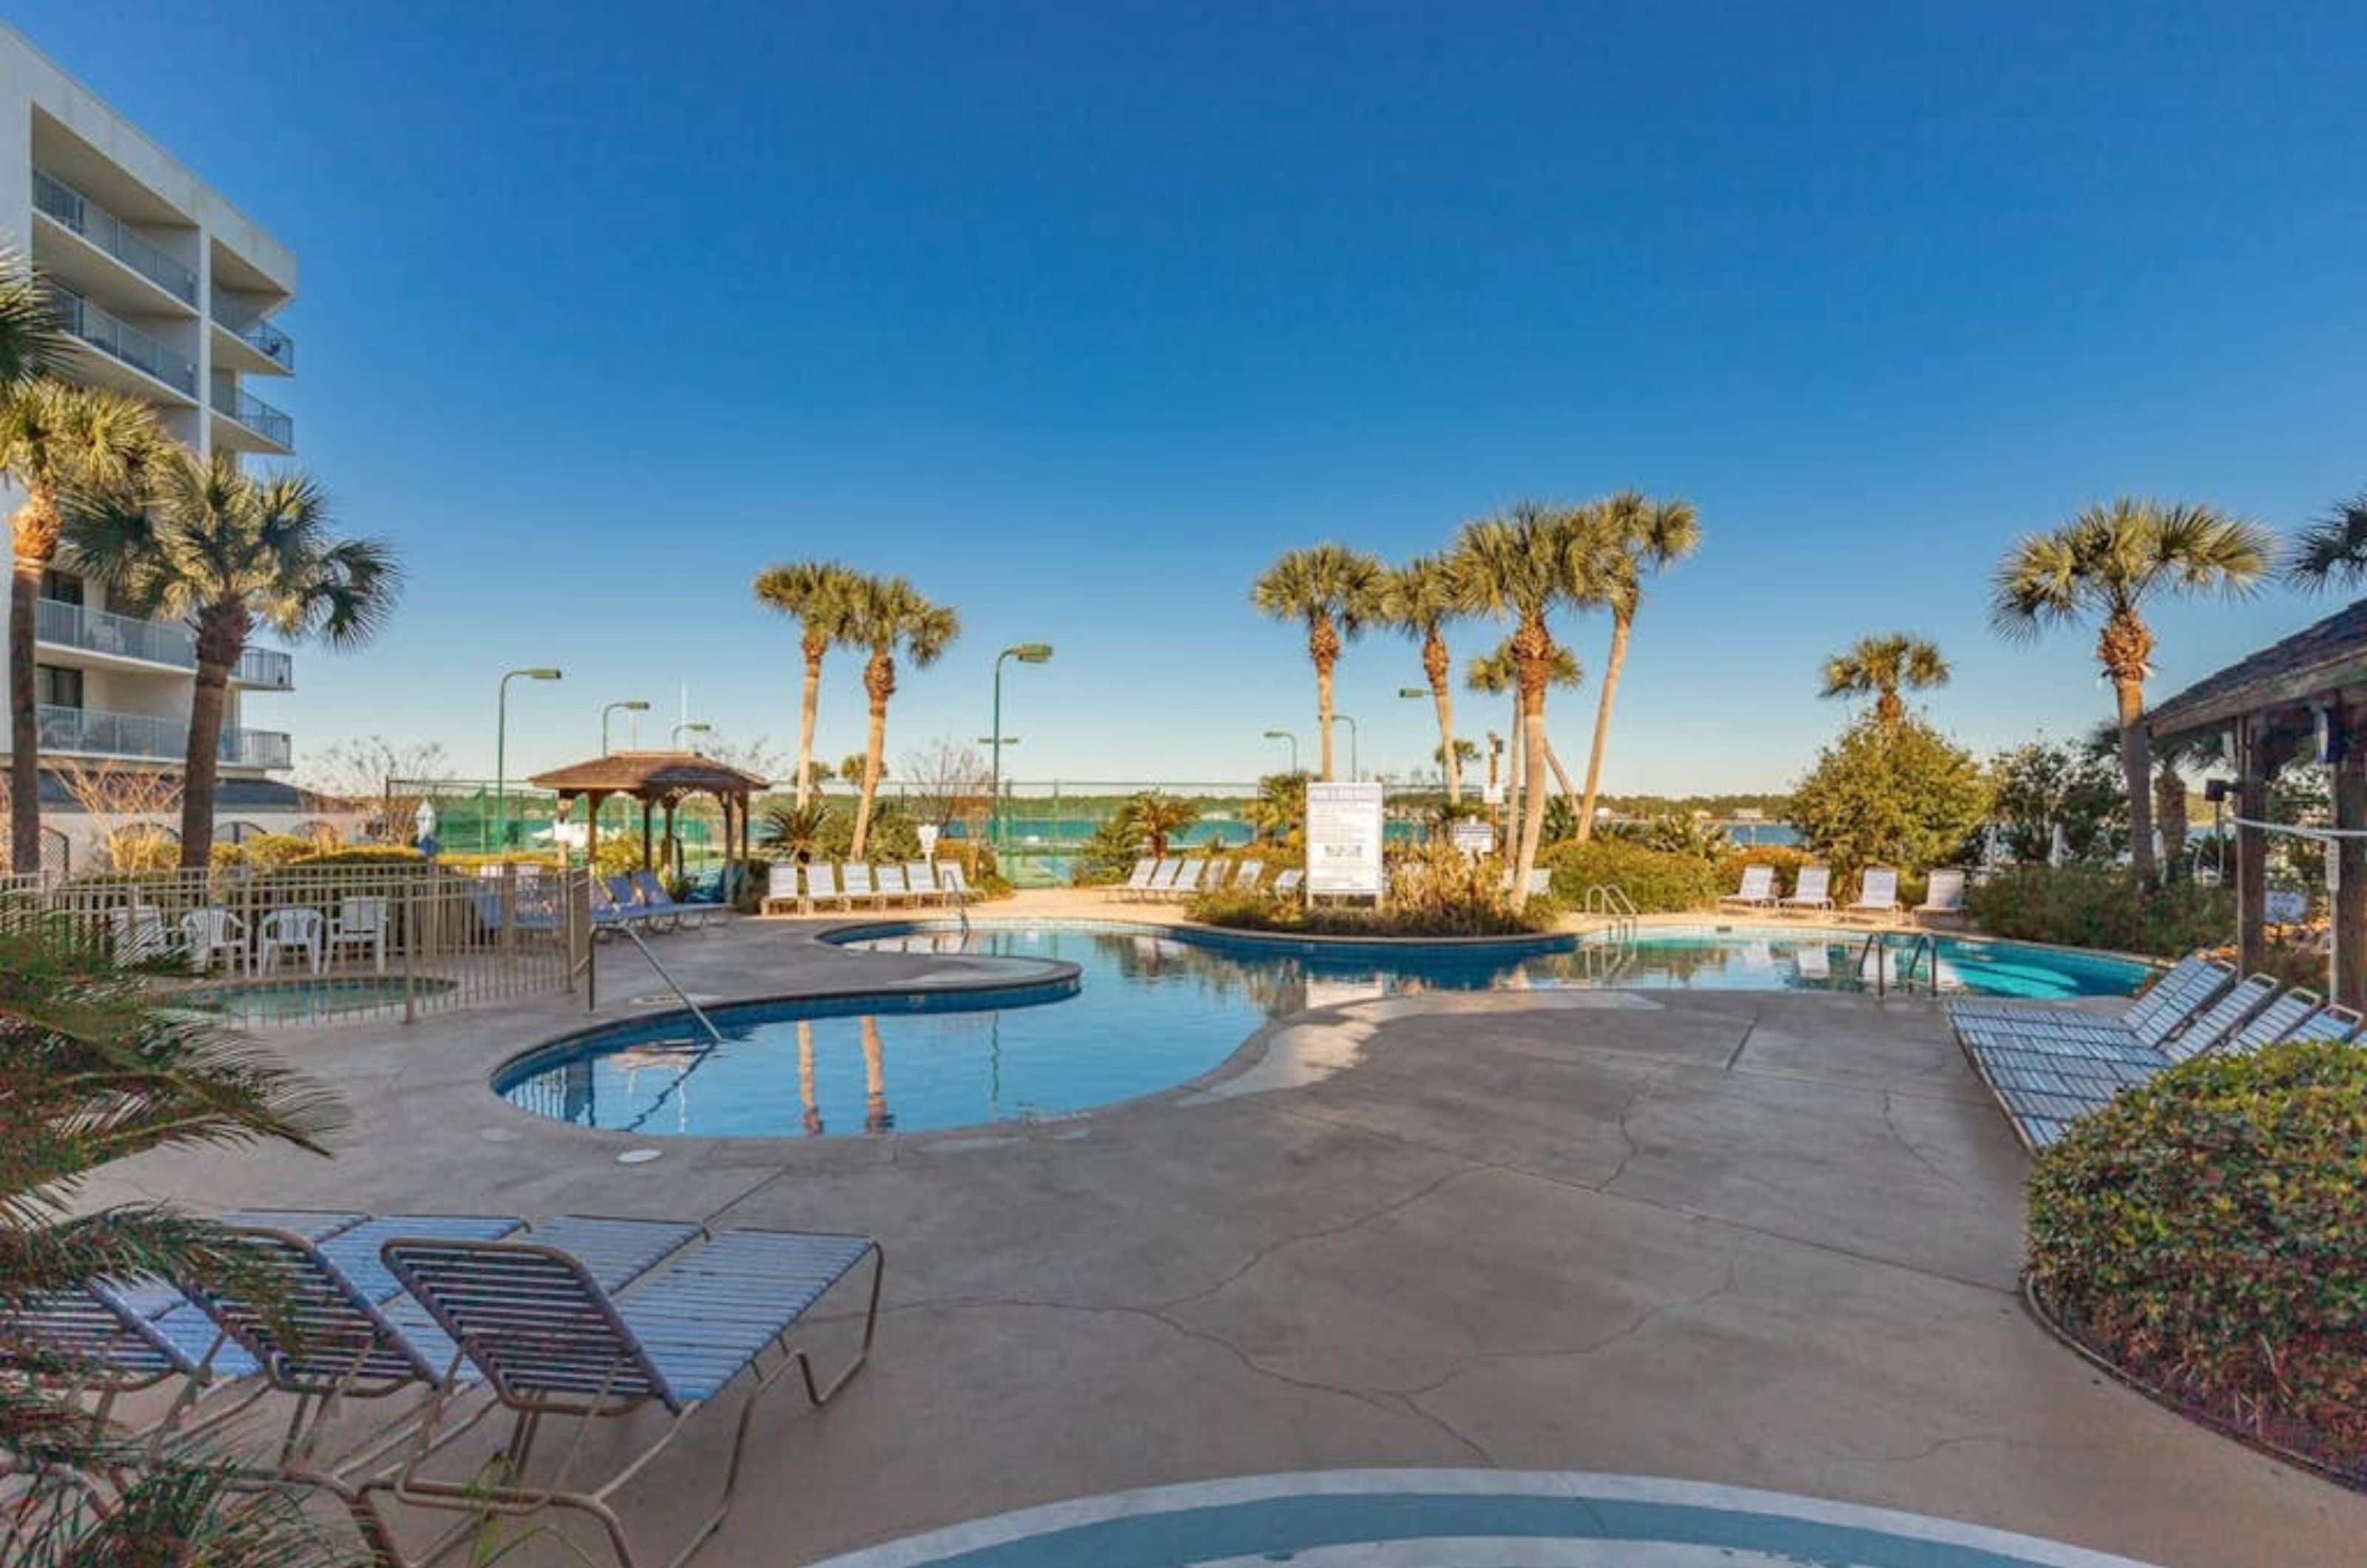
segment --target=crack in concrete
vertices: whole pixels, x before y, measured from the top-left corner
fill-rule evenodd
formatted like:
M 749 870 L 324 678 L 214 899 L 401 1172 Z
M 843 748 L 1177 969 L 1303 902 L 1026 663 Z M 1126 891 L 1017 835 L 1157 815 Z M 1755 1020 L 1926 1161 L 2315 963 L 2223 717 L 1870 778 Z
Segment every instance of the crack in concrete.
M 1483 1168 L 1475 1163 L 1468 1163 L 1441 1173 L 1410 1193 L 1337 1224 L 1281 1237 L 1257 1249 L 1245 1262 L 1205 1288 L 1155 1303 L 1156 1310 L 1170 1310 L 1200 1302 L 1225 1290 L 1284 1249 L 1307 1243 L 1334 1238 L 1400 1212 L 1426 1199 L 1451 1181 Z
M 1852 1462 L 1884 1465 L 1906 1465 L 1919 1462 L 1949 1449 L 1975 1443 L 1995 1443 L 2027 1448 L 2040 1452 L 2067 1453 L 2102 1450 L 2111 1445 L 2089 1443 L 2068 1444 L 2048 1444 L 2033 1442 L 2025 1437 L 2010 1434 L 1967 1433 L 1939 1438 L 1917 1450 L 1898 1454 L 1863 1453 L 1820 1442 L 1811 1445 L 1829 1456 Z
M 1626 1149 L 1611 1172 L 1593 1190 L 1605 1194 L 1621 1177 L 1630 1163 L 1641 1151 L 1628 1126 L 1629 1118 L 1651 1093 L 1658 1081 L 1657 1077 L 1648 1077 L 1622 1106 L 1615 1119 L 1615 1126 Z
M 1762 1015 L 1759 1010 L 1754 1010 L 1733 1050 L 1726 1059 L 1723 1070 L 1729 1073 L 1734 1071 L 1760 1023 Z
M 1907 1136 L 1896 1119 L 1892 1093 L 1886 1089 L 1882 1100 L 1884 1122 L 1892 1138 L 1922 1166 L 1952 1188 L 1963 1191 L 1962 1182 L 1931 1158 L 1920 1145 Z

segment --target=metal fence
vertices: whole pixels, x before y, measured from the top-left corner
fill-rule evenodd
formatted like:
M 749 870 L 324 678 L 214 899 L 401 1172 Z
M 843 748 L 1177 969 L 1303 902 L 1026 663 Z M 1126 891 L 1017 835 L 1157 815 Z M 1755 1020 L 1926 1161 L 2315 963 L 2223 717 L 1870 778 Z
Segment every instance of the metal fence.
M 592 935 L 588 871 L 498 865 L 474 874 L 414 863 L 103 875 L 48 884 L 19 877 L 0 885 L 0 924 L 46 929 L 122 964 L 153 968 L 173 1002 L 246 1027 L 366 1020 L 403 1021 L 487 1000 L 570 990 L 588 970 Z

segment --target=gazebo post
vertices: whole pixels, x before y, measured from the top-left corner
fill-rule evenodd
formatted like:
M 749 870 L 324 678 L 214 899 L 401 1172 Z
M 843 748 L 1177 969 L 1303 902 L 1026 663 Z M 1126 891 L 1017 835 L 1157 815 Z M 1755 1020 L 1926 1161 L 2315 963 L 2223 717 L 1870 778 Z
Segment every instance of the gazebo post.
M 2343 837 L 2328 847 L 2331 936 L 2329 961 L 2329 996 L 2341 1005 L 2358 1009 L 2367 998 L 2367 838 Z M 2367 831 L 2367 748 L 2359 712 L 2339 702 L 2328 712 L 2328 750 L 2334 760 L 2330 768 L 2334 827 L 2350 835 Z
M 2269 769 L 2264 752 L 2263 718 L 2248 712 L 2238 718 L 2237 728 L 2237 939 L 2238 974 L 2257 973 L 2265 955 L 2265 904 L 2266 836 L 2261 829 L 2248 824 L 2266 820 Z
M 681 845 L 676 836 L 676 797 L 669 793 L 663 800 L 664 817 L 664 842 L 667 848 L 668 874 L 679 876 L 682 867 Z
M 642 810 L 641 814 L 642 869 L 647 870 L 653 869 L 651 840 L 654 799 L 645 795 L 640 796 Z
M 591 791 L 584 797 L 588 803 L 586 849 L 586 868 L 596 870 L 600 812 L 606 797 L 606 792 Z

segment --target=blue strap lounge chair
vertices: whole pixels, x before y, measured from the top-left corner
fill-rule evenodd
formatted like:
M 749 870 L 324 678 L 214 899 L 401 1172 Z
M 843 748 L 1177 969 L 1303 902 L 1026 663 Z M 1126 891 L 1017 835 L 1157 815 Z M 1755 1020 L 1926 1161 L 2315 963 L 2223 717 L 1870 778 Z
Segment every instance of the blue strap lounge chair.
M 652 912 L 653 917 L 669 919 L 673 924 L 702 930 L 710 920 L 721 918 L 726 912 L 722 904 L 687 904 L 675 900 L 652 871 L 643 868 L 630 874 L 630 882 L 643 907 Z
M 651 1462 L 706 1405 L 746 1376 L 753 1382 L 739 1414 L 719 1502 L 670 1562 L 679 1564 L 721 1524 L 731 1505 L 753 1411 L 765 1390 L 794 1366 L 812 1404 L 826 1403 L 867 1359 L 877 1324 L 882 1259 L 877 1242 L 861 1237 L 734 1229 L 693 1250 L 619 1298 L 569 1252 L 533 1241 L 454 1242 L 427 1237 L 393 1237 L 382 1248 L 388 1267 L 468 1357 L 513 1421 L 504 1474 L 445 1480 L 424 1473 L 436 1418 L 425 1425 L 413 1457 L 385 1487 L 402 1502 L 490 1517 L 565 1507 L 589 1515 L 602 1527 L 623 1568 L 640 1562 L 609 1498 Z M 582 1444 L 572 1444 L 554 1476 L 531 1479 L 534 1440 L 548 1419 L 622 1416 L 654 1406 L 672 1416 L 665 1429 L 618 1471 L 595 1485 L 569 1484 Z M 867 1259 L 872 1267 L 859 1346 L 851 1361 L 824 1384 L 805 1350 L 790 1347 L 790 1333 L 813 1306 Z

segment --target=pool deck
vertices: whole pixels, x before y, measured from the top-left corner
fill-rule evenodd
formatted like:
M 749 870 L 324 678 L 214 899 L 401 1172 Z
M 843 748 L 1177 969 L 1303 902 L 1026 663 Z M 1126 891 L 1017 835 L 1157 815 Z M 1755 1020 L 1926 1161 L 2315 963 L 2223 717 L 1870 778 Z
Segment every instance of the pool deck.
M 2367 1501 L 2195 1428 L 2091 1371 L 2025 1317 L 2015 1291 L 2024 1156 L 1929 1000 L 1764 992 L 1424 994 L 1309 1013 L 1269 1029 L 1214 1088 L 1028 1127 L 799 1142 L 646 1138 L 582 1131 L 530 1117 L 488 1093 L 491 1070 L 523 1048 L 588 1022 L 645 1016 L 661 987 L 628 948 L 603 949 L 600 1010 L 559 996 L 447 1013 L 413 1027 L 365 1022 L 271 1032 L 265 1039 L 345 1094 L 355 1118 L 331 1161 L 277 1149 L 147 1156 L 106 1173 L 94 1198 L 174 1197 L 208 1209 L 243 1204 L 630 1214 L 877 1235 L 889 1257 L 887 1309 L 874 1365 L 820 1414 L 779 1392 L 759 1418 L 739 1511 L 697 1561 L 705 1568 L 781 1568 L 981 1516 L 1123 1489 L 1278 1472 L 1395 1467 L 1591 1471 L 1768 1489 L 2011 1529 L 2176 1568 L 2367 1562 Z M 769 919 L 660 939 L 658 952 L 701 1000 L 942 978 L 968 960 L 844 952 L 810 940 L 821 921 Z M 627 1517 L 666 1549 L 701 1500 L 731 1423 L 708 1418 L 627 1496 Z M 1172 909 L 1032 894 L 981 912 L 1161 919 Z M 575 1561 L 538 1547 L 504 1563 Z

